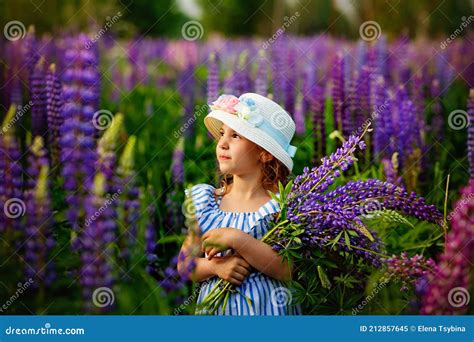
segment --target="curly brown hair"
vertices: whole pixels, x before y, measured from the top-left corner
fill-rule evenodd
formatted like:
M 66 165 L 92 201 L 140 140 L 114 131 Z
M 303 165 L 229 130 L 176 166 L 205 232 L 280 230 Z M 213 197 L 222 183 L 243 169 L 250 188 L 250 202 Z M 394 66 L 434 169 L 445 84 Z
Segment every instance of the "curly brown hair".
M 283 185 L 287 184 L 289 180 L 290 172 L 286 166 L 267 151 L 259 146 L 258 147 L 260 150 L 259 158 L 261 162 L 261 170 L 263 175 L 262 180 L 262 185 L 264 189 L 274 192 L 278 192 L 278 182 L 280 181 Z M 218 173 L 221 178 L 220 185 L 222 187 L 224 187 L 224 194 L 226 194 L 228 190 L 228 185 L 232 184 L 233 180 L 233 175 L 222 173 L 218 168 Z

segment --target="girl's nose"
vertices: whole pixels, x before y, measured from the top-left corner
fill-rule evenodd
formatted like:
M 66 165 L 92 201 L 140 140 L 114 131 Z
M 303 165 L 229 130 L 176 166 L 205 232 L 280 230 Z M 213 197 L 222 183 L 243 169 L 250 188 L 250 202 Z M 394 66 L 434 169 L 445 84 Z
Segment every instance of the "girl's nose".
M 228 143 L 227 139 L 225 135 L 222 135 L 220 139 L 218 144 L 220 148 L 226 148 L 228 147 Z

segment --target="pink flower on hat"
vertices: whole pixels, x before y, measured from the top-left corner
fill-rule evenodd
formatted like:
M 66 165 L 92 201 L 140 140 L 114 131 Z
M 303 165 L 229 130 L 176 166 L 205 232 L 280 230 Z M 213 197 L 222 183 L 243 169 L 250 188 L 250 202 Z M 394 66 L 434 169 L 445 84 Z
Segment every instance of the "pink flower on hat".
M 236 97 L 232 95 L 226 95 L 224 94 L 219 97 L 216 101 L 214 101 L 210 107 L 214 110 L 222 110 L 233 114 L 237 113 L 236 109 L 233 107 L 239 103 L 239 99 Z

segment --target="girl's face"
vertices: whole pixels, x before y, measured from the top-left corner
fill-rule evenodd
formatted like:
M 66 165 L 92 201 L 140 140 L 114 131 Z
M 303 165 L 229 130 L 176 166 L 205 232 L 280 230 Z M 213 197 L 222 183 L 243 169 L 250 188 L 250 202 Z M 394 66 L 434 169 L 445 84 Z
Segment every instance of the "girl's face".
M 221 172 L 236 175 L 241 175 L 255 172 L 259 170 L 260 159 L 259 159 L 261 150 L 258 145 L 241 136 L 224 124 L 223 124 L 220 130 L 220 138 L 216 147 L 216 154 Z

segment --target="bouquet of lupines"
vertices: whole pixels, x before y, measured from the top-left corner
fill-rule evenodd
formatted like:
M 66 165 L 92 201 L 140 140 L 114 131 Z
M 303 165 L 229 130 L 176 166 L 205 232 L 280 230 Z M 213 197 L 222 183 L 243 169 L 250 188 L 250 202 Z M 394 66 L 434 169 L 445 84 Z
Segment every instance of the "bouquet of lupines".
M 270 245 L 286 260 L 295 265 L 299 260 L 309 265 L 312 278 L 316 272 L 319 284 L 326 289 L 331 288 L 331 276 L 326 269 L 345 267 L 349 262 L 355 267 L 347 273 L 359 278 L 367 275 L 363 271 L 381 267 L 385 256 L 382 252 L 382 242 L 375 232 L 370 230 L 365 224 L 363 219 L 384 211 L 395 212 L 411 216 L 438 224 L 442 222 L 442 216 L 435 206 L 425 204 L 424 199 L 393 184 L 373 179 L 365 181 L 352 181 L 331 190 L 330 186 L 355 162 L 354 152 L 365 149 L 363 137 L 370 129 L 368 123 L 359 136 L 352 135 L 331 156 L 322 158 L 320 166 L 310 169 L 306 167 L 302 173 L 284 187 L 279 183 L 279 196 L 270 192 L 271 197 L 280 203 L 280 213 L 276 220 L 272 222 L 269 231 L 260 240 Z M 229 291 L 235 291 L 234 285 L 221 279 L 199 305 L 212 315 L 223 304 L 224 310 Z M 305 273 L 303 267 L 297 267 L 297 273 Z

